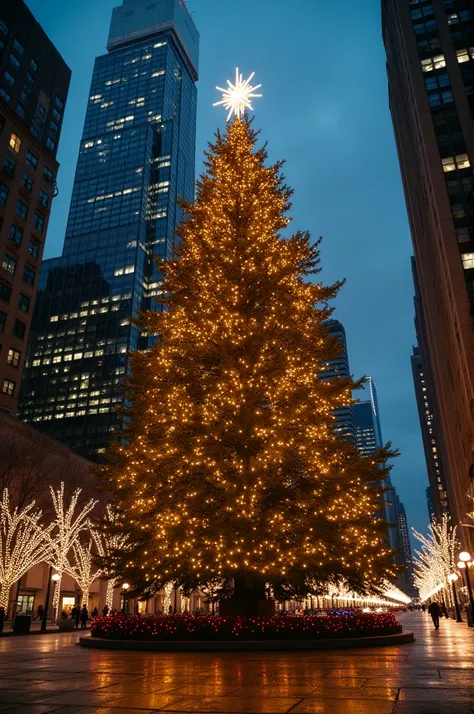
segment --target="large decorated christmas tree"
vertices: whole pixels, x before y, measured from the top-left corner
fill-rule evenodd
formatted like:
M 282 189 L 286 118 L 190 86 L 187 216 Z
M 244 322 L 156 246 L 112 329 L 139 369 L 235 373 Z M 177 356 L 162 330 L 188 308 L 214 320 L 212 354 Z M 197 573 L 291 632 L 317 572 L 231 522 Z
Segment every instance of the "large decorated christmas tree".
M 236 117 L 211 145 L 193 204 L 185 206 L 187 217 L 178 231 L 179 243 L 174 259 L 160 265 L 163 278 L 163 310 L 144 314 L 141 327 L 157 337 L 152 350 L 134 354 L 127 395 L 131 406 L 124 440 L 112 448 L 103 474 L 115 498 L 120 528 L 127 535 L 128 550 L 114 553 L 108 566 L 139 590 L 155 591 L 171 581 L 188 589 L 218 585 L 236 601 L 256 602 L 272 592 L 279 598 L 322 592 L 328 583 L 344 582 L 353 590 L 366 593 L 392 574 L 391 553 L 386 545 L 386 524 L 378 517 L 387 450 L 366 458 L 334 431 L 334 410 L 350 402 L 354 382 L 346 379 L 320 380 L 324 366 L 338 355 L 339 344 L 329 337 L 324 323 L 340 285 L 327 286 L 310 278 L 319 272 L 319 251 L 306 232 L 286 237 L 291 191 L 284 183 L 280 164 L 268 166 L 266 148 L 257 148 L 257 136 L 248 119 Z

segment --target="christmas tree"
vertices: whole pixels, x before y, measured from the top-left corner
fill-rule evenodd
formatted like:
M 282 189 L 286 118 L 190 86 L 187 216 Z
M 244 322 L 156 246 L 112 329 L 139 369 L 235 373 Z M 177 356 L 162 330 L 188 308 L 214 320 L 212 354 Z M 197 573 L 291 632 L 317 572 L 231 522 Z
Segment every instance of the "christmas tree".
M 161 265 L 164 309 L 143 315 L 142 328 L 157 338 L 151 351 L 134 354 L 127 395 L 131 405 L 125 439 L 111 448 L 103 473 L 115 498 L 118 516 L 117 527 L 127 536 L 129 548 L 113 553 L 108 565 L 138 590 L 149 591 L 173 582 L 189 589 L 218 582 L 238 599 L 261 600 L 269 586 L 278 597 L 322 592 L 326 584 L 344 581 L 355 591 L 366 592 L 393 575 L 390 551 L 386 545 L 386 525 L 378 516 L 388 450 L 367 458 L 334 432 L 334 410 L 351 402 L 351 391 L 356 385 L 349 379 L 320 380 L 324 365 L 338 354 L 339 347 L 323 326 L 340 285 L 326 286 L 308 279 L 319 272 L 319 251 L 306 232 L 285 237 L 291 193 L 281 174 L 281 164 L 266 166 L 266 148 L 256 148 L 257 136 L 247 119 L 234 118 L 206 154 L 206 169 L 197 184 L 197 200 L 184 206 L 187 217 L 178 230 L 179 242 L 174 259 Z

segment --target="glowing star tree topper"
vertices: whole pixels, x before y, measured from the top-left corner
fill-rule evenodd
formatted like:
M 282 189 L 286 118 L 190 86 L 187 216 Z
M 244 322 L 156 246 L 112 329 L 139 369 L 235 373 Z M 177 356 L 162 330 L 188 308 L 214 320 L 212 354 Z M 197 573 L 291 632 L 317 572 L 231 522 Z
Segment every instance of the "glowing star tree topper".
M 234 114 L 241 119 L 246 109 L 254 110 L 250 99 L 256 98 L 260 98 L 264 95 L 255 93 L 262 85 L 251 86 L 251 81 L 256 73 L 252 73 L 247 80 L 243 81 L 243 76 L 236 68 L 236 74 L 235 85 L 227 79 L 228 88 L 215 87 L 223 93 L 223 99 L 212 106 L 223 106 L 228 111 L 227 122 L 231 117 Z

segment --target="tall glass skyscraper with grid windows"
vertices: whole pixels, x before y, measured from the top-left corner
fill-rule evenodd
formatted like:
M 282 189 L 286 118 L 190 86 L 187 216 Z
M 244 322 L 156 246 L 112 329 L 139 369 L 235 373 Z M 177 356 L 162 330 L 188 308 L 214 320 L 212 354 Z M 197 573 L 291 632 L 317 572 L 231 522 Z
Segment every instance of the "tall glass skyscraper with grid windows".
M 185 0 L 124 0 L 113 12 L 106 54 L 96 59 L 80 149 L 62 257 L 43 262 L 20 400 L 20 418 L 65 443 L 82 455 L 95 460 L 122 424 L 117 409 L 123 402 L 123 378 L 128 372 L 128 351 L 150 347 L 150 338 L 129 322 L 144 309 L 157 309 L 156 297 L 160 291 L 160 277 L 154 260 L 171 256 L 175 228 L 182 218 L 177 199 L 193 200 L 195 171 L 196 84 L 198 73 L 199 37 Z

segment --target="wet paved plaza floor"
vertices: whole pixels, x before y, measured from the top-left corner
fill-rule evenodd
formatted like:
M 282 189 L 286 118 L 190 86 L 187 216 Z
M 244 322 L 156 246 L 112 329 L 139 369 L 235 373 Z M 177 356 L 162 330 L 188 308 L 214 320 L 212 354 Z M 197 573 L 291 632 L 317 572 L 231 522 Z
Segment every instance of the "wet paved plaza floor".
M 405 629 L 415 631 L 416 643 L 388 648 L 320 652 L 187 654 L 120 652 L 83 649 L 76 646 L 77 634 L 52 634 L 0 638 L 0 711 L 28 714 L 143 714 L 156 711 L 185 713 L 324 714 L 474 714 L 474 632 L 465 625 L 442 619 L 440 631 L 434 631 L 427 613 L 406 613 L 400 617 Z

